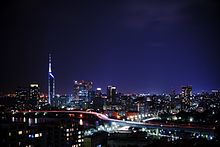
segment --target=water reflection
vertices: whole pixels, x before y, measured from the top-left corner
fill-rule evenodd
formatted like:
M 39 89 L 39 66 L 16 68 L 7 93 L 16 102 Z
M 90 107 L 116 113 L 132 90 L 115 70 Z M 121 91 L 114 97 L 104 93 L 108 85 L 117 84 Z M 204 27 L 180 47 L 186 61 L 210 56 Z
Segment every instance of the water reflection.
M 81 115 L 78 116 L 74 114 L 70 115 L 66 115 L 61 113 L 57 114 L 50 113 L 46 114 L 45 113 L 41 114 L 34 114 L 32 115 L 27 113 L 24 115 L 18 114 L 14 114 L 10 116 L 6 117 L 2 117 L 1 121 L 4 126 L 9 126 L 4 128 L 4 132 L 8 132 L 6 136 L 10 146 L 48 146 L 83 146 L 85 136 L 85 132 L 92 128 L 96 129 L 98 127 L 97 124 L 100 124 L 96 118 L 88 119 L 87 116 Z M 15 126 L 17 127 L 10 127 Z
M 31 126 L 32 124 L 32 119 L 30 118 L 28 118 L 28 126 Z
M 26 121 L 26 117 L 24 117 L 23 120 L 24 124 Z
M 186 135 L 186 132 L 173 129 L 153 128 L 149 128 L 142 126 L 142 129 L 137 124 L 135 127 L 127 126 L 123 126 L 124 124 L 112 121 L 103 121 L 93 115 L 86 115 L 63 113 L 51 113 L 34 113 L 33 115 L 28 113 L 24 115 L 19 114 L 15 114 L 5 117 L 1 117 L 2 119 L 1 121 L 4 127 L 4 132 L 6 132 L 5 138 L 10 144 L 10 146 L 18 146 L 19 144 L 22 146 L 72 146 L 83 146 L 87 137 L 100 132 L 107 132 L 110 139 L 113 143 L 122 135 L 128 133 L 127 137 L 135 137 L 131 135 L 133 135 L 136 133 L 141 133 L 146 138 L 151 138 L 152 136 L 156 138 L 162 138 L 166 137 L 170 141 L 172 141 L 186 137 L 193 138 L 203 137 L 211 140 L 216 136 L 211 132 L 201 132 L 201 129 L 197 131 L 193 130 Z
M 37 118 L 34 118 L 34 123 L 37 124 L 38 120 Z
M 83 121 L 84 120 L 80 119 L 79 124 L 82 125 L 83 125 Z

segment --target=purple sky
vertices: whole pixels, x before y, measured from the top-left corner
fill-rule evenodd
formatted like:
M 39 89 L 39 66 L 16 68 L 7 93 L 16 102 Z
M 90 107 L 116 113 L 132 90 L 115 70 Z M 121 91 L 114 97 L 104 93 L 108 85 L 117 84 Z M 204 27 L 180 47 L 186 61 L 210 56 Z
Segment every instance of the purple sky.
M 0 91 L 6 92 L 15 90 L 16 86 L 26 86 L 30 83 L 35 82 L 39 83 L 42 91 L 47 92 L 48 53 L 52 53 L 53 67 L 53 72 L 56 78 L 56 89 L 57 93 L 72 93 L 74 80 L 89 80 L 94 82 L 94 88 L 100 87 L 105 91 L 107 85 L 116 85 L 121 92 L 169 92 L 174 89 L 178 89 L 183 85 L 192 85 L 195 92 L 203 90 L 220 89 L 220 63 L 219 58 L 220 40 L 220 23 L 219 2 L 216 0 L 188 0 L 176 1 L 152 0 L 132 1 L 128 0 L 98 1 L 83 0 L 67 1 L 19 1 L 9 2 L 2 5 L 4 8 L 1 14 L 1 21 L 4 25 L 1 29 L 1 59 Z

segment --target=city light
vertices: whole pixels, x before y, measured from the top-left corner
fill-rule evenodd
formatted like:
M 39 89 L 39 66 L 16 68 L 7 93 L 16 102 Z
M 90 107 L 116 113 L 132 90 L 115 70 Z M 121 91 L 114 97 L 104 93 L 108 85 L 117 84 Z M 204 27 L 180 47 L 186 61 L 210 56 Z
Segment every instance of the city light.
M 108 85 L 105 93 L 101 92 L 102 88 L 97 88 L 93 91 L 93 82 L 84 80 L 75 80 L 73 84 L 73 89 L 72 94 L 59 94 L 55 93 L 55 78 L 52 72 L 52 66 L 51 54 L 49 54 L 48 71 L 48 94 L 41 94 L 39 83 L 33 83 L 29 85 L 29 88 L 21 87 L 17 89 L 15 94 L 8 94 L 1 99 L 6 99 L 2 106 L 6 108 L 7 111 L 1 113 L 3 120 L 9 118 L 10 123 L 22 123 L 31 128 L 40 124 L 53 124 L 54 120 L 67 123 L 67 122 L 71 122 L 71 124 L 63 124 L 59 126 L 57 131 L 65 132 L 64 136 L 66 136 L 65 140 L 68 142 L 72 141 L 71 137 L 74 136 L 74 131 L 78 131 L 78 144 L 73 144 L 73 146 L 81 146 L 84 141 L 84 136 L 92 136 L 96 133 L 101 132 L 107 132 L 109 137 L 114 133 L 146 133 L 145 140 L 156 136 L 156 138 L 165 137 L 169 141 L 173 142 L 183 138 L 180 130 L 184 130 L 185 135 L 189 138 L 205 138 L 208 140 L 213 140 L 217 137 L 214 132 L 216 125 L 219 121 L 216 117 L 219 113 L 220 103 L 219 101 L 220 91 L 216 90 L 212 91 L 212 93 L 203 93 L 193 94 L 193 89 L 191 85 L 188 85 L 180 87 L 180 92 L 176 94 L 168 94 L 164 93 L 160 94 L 130 93 L 122 93 L 115 87 L 117 86 Z M 31 130 L 16 130 L 16 134 L 22 136 L 28 136 L 30 139 L 42 137 L 42 133 L 37 133 L 38 129 Z M 10 131 L 6 136 L 11 137 L 12 135 L 11 129 Z M 18 144 L 22 145 L 22 142 L 18 140 Z M 83 127 L 89 130 L 82 130 Z M 13 105 L 9 104 L 13 101 Z M 200 135 L 196 133 L 200 131 Z M 71 125 L 71 128 L 66 127 Z M 68 120 L 63 121 L 64 118 Z M 206 122 L 212 122 L 207 124 Z

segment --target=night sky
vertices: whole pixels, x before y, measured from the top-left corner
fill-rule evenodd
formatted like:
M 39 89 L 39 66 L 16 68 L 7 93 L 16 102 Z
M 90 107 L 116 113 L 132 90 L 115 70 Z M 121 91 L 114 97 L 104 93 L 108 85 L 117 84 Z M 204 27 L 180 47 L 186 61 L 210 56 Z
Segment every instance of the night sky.
M 107 85 L 115 85 L 120 92 L 148 92 L 155 93 L 170 92 L 171 90 L 178 89 L 183 85 L 192 85 L 194 92 L 205 90 L 220 89 L 220 12 L 220 6 L 218 0 L 141 0 L 142 1 L 134 0 L 113 0 L 109 1 L 101 0 L 80 0 L 60 1 L 33 0 L 21 1 L 19 0 L 2 4 L 1 21 L 1 52 L 0 65 L 1 69 L 0 76 L 0 91 L 7 92 L 14 91 L 17 86 L 27 86 L 33 82 L 40 83 L 41 91 L 46 92 L 47 90 L 48 52 L 52 54 L 52 61 L 53 73 L 56 78 L 56 93 L 72 93 L 74 80 L 88 80 L 94 82 L 94 89 L 100 86 L 105 93 Z

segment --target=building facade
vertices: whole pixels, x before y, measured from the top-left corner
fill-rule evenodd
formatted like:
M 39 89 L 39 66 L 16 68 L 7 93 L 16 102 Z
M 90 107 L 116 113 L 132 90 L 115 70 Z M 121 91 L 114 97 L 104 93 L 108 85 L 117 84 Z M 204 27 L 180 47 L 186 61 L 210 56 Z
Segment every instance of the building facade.
M 29 98 L 30 104 L 33 109 L 35 109 L 39 106 L 40 94 L 40 88 L 38 84 L 30 84 L 29 91 Z
M 192 95 L 192 86 L 183 86 L 182 88 L 182 92 L 181 93 L 182 97 L 191 97 Z
M 91 90 L 92 92 L 92 87 L 93 83 L 88 81 L 80 80 L 82 81 L 76 81 L 74 82 L 73 91 L 73 96 L 74 100 L 81 100 L 85 102 L 87 102 L 91 101 L 90 92 Z
M 114 86 L 107 86 L 107 96 L 109 103 L 110 104 L 114 104 L 116 101 L 116 87 Z

